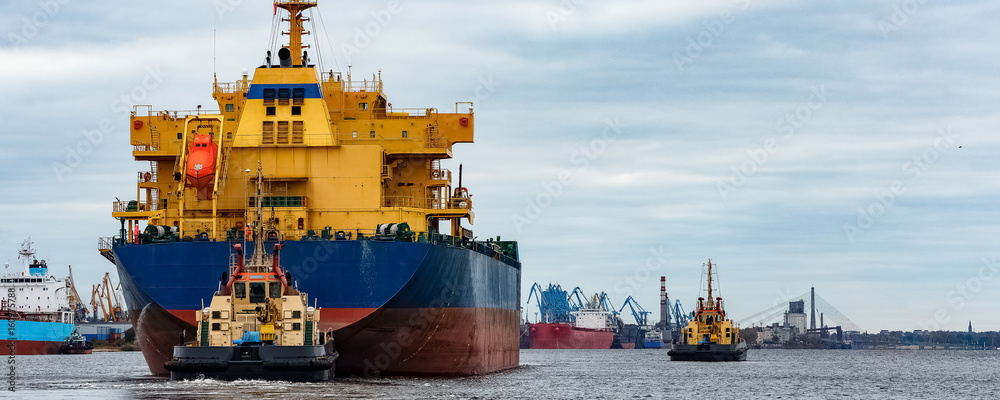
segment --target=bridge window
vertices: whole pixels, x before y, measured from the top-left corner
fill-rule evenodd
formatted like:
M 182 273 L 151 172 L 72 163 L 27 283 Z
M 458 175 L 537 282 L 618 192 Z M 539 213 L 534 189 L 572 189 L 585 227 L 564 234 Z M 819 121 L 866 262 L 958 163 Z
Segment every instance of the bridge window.
M 234 104 L 230 103 L 225 105 L 225 112 L 234 112 L 235 109 Z
M 261 282 L 251 282 L 249 285 L 249 301 L 252 303 L 262 303 L 266 300 L 265 283 Z
M 302 105 L 304 101 L 305 93 L 305 88 L 293 88 L 292 93 L 293 105 Z
M 241 282 L 239 282 L 234 284 L 234 293 L 236 297 L 241 299 L 246 297 L 246 288 L 245 283 Z
M 280 282 L 270 282 L 269 285 L 270 297 L 273 298 L 280 298 L 282 293 L 282 289 L 281 284 Z
M 263 92 L 264 105 L 272 105 L 274 104 L 274 100 L 276 96 L 276 92 L 275 89 L 264 89 Z
M 289 105 L 289 100 L 291 96 L 291 90 L 287 88 L 278 89 L 278 105 Z

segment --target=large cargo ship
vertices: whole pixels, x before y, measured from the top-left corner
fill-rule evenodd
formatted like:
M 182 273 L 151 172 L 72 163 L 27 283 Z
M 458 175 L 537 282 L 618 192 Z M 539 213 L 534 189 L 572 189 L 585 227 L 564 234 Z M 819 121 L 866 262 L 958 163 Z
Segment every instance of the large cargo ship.
M 137 106 L 131 117 L 131 143 L 136 161 L 149 162 L 149 169 L 138 173 L 136 199 L 115 202 L 112 216 L 121 222 L 119 235 L 99 241 L 102 254 L 116 264 L 139 344 L 152 373 L 163 375 L 174 345 L 195 336 L 194 313 L 217 290 L 238 242 L 247 253 L 282 242 L 282 259 L 291 279 L 318 301 L 321 331 L 332 334 L 340 351 L 336 374 L 365 376 L 378 374 L 461 375 L 485 373 L 515 367 L 519 361 L 518 343 L 520 268 L 516 241 L 478 240 L 462 221 L 473 222 L 472 198 L 459 173 L 454 187 L 451 173 L 440 162 L 453 157 L 453 144 L 473 142 L 474 115 L 470 103 L 456 103 L 454 114 L 432 108 L 402 109 L 392 107 L 378 75 L 360 81 L 315 67 L 302 40 L 315 1 L 275 1 L 275 26 L 286 26 L 287 45 L 260 53 L 265 63 L 232 84 L 215 82 L 212 93 L 221 111 L 153 111 L 151 106 Z M 264 213 L 264 235 L 252 235 L 254 217 L 247 213 L 259 202 Z M 246 182 L 259 163 L 267 184 L 256 190 Z
M 71 337 L 75 329 L 74 316 L 68 297 L 70 286 L 69 282 L 50 275 L 45 260 L 38 260 L 34 257 L 35 251 L 31 246 L 30 240 L 25 240 L 19 251 L 19 258 L 23 264 L 23 270 L 18 272 L 9 270 L 10 266 L 6 264 L 4 273 L 0 280 L 0 319 L 4 320 L 7 326 L 0 342 L 3 349 L 21 355 L 37 355 L 58 354 L 66 340 Z

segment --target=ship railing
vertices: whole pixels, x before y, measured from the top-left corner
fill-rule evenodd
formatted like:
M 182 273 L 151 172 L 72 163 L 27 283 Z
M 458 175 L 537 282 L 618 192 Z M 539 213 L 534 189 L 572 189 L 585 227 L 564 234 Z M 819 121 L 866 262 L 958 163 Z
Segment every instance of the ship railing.
M 467 240 L 462 238 L 449 235 L 439 234 L 431 234 L 428 241 L 432 244 L 440 244 L 449 245 L 455 247 L 464 247 L 479 253 L 515 266 L 520 267 L 519 261 L 511 257 L 500 251 L 498 245 L 494 243 L 471 240 Z
M 161 209 L 161 205 L 165 207 L 166 206 L 165 202 L 159 202 L 164 204 L 158 204 L 158 202 L 139 202 L 132 200 L 134 201 L 117 201 L 113 202 L 113 213 L 158 211 Z
M 149 143 L 133 143 L 133 152 L 149 152 L 158 151 L 158 147 L 156 145 Z
M 195 116 L 203 114 L 221 114 L 220 110 L 208 110 L 204 109 L 200 110 L 171 110 L 153 111 L 151 106 L 147 105 L 134 105 L 130 116 L 140 116 L 144 115 L 151 118 L 156 118 L 160 120 L 183 118 L 190 116 Z M 144 109 L 145 111 L 140 111 L 140 109 Z
M 435 180 L 439 180 L 450 181 L 452 177 L 450 170 L 446 169 L 437 168 L 430 170 L 431 178 Z
M 397 119 L 420 118 L 432 118 L 438 114 L 437 108 L 390 108 L 384 112 L 384 119 Z
M 115 243 L 118 243 L 118 237 L 99 237 L 98 250 L 101 251 L 107 251 L 112 249 Z
M 383 196 L 383 200 L 382 203 L 383 207 L 388 207 L 393 208 L 397 207 L 418 208 L 427 208 L 428 202 L 425 197 L 409 196 Z
M 157 175 L 151 171 L 138 171 L 138 183 L 153 183 L 157 182 Z
M 458 209 L 464 209 L 464 207 L 455 207 L 449 208 L 447 199 L 433 199 L 417 196 L 383 196 L 383 200 L 382 203 L 383 207 L 394 208 L 400 207 L 411 208 L 431 209 L 435 210 Z
M 346 81 L 345 79 L 344 84 L 346 85 L 347 91 L 364 92 L 381 92 L 383 88 L 382 81 L 371 81 L 367 80 L 357 81 Z
M 245 92 L 249 90 L 248 80 L 246 85 L 243 81 L 237 81 L 233 82 L 215 83 L 215 92 L 220 93 L 230 93 Z

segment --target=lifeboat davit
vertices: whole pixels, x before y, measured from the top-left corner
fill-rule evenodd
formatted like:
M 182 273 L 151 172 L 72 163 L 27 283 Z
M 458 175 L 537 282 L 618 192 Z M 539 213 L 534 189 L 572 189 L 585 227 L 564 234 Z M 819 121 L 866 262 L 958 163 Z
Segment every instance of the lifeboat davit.
M 189 153 L 186 168 L 186 186 L 196 188 L 198 192 L 198 198 L 202 200 L 206 200 L 211 198 L 212 186 L 214 180 L 215 174 L 218 150 L 218 145 L 213 142 L 211 135 L 203 134 L 195 135 L 195 137 L 188 150 Z

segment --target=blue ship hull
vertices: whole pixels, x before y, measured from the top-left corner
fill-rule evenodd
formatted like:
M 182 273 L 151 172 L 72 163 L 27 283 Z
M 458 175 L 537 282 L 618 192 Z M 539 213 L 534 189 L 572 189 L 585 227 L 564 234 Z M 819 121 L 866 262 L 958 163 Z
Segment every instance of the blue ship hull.
M 321 329 L 333 333 L 340 356 L 336 367 L 339 375 L 405 374 L 410 375 L 470 375 L 511 368 L 518 365 L 520 263 L 486 249 L 472 249 L 441 244 L 368 240 L 284 241 L 280 263 L 321 311 Z M 170 359 L 174 345 L 193 337 L 195 311 L 210 300 L 228 269 L 232 251 L 230 242 L 196 241 L 116 246 L 113 251 L 127 301 L 147 363 L 154 374 L 166 374 L 163 363 Z M 253 251 L 254 242 L 247 242 L 247 254 Z
M 55 354 L 59 353 L 62 345 L 75 329 L 75 325 L 66 323 L 16 320 L 12 321 L 5 321 L 7 326 L 0 341 L 0 346 L 9 353 L 11 341 L 16 345 L 14 351 L 19 355 L 36 355 Z

